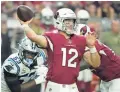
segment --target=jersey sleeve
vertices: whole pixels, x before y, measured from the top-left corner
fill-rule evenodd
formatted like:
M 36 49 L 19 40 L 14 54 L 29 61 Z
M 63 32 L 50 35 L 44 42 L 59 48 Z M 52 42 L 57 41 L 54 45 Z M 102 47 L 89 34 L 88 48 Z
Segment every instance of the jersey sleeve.
M 117 60 L 117 56 L 113 50 L 108 47 L 108 46 L 104 44 L 99 41 L 98 42 L 96 46 L 100 55 L 103 56 L 103 55 L 107 57 L 112 61 L 113 61 Z
M 50 32 L 46 32 L 44 35 L 47 41 L 47 48 L 48 46 L 47 50 L 52 50 L 53 52 L 53 46 L 52 37 L 53 37 L 55 33 Z

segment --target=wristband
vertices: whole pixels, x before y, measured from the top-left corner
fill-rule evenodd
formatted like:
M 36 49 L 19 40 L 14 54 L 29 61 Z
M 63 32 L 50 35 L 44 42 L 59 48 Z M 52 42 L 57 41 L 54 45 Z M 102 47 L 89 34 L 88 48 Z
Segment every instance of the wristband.
M 92 48 L 90 48 L 90 53 L 94 53 L 97 52 L 96 48 L 94 47 Z
M 35 79 L 34 80 L 37 86 L 38 83 L 39 84 L 40 84 L 46 81 L 46 76 L 44 74 L 39 76 Z

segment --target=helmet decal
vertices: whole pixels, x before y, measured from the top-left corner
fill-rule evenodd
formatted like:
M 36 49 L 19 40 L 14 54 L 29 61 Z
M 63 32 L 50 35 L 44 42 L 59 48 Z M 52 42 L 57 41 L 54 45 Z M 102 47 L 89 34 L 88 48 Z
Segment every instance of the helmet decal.
M 59 14 L 59 12 L 56 12 L 56 15 L 55 13 L 54 17 L 56 20 Z
M 81 35 L 85 35 L 87 32 L 87 27 L 85 26 L 80 29 L 80 33 Z

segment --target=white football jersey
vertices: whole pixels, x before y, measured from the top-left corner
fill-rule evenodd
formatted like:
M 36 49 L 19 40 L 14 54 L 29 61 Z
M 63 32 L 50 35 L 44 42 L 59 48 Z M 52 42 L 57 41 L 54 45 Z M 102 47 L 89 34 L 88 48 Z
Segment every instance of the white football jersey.
M 31 80 L 36 78 L 37 77 L 36 70 L 35 68 L 31 68 L 31 69 L 23 64 L 18 55 L 18 53 L 15 53 L 11 55 L 7 58 L 2 66 L 2 72 L 1 77 L 2 75 L 1 82 L 1 86 L 2 84 L 1 88 L 2 92 L 11 92 L 6 83 L 4 77 L 4 70 L 5 70 L 10 73 L 13 74 L 14 74 L 18 75 L 20 83 L 23 84 L 21 83 L 25 83 Z M 46 55 L 45 55 L 44 51 L 41 51 L 37 59 L 37 65 L 35 66 L 38 66 L 44 63 L 46 59 Z

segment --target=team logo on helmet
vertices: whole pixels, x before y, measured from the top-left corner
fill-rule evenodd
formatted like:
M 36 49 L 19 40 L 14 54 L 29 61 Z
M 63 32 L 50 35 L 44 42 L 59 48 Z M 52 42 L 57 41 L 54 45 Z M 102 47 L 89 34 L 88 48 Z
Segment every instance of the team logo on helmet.
M 85 35 L 87 32 L 87 26 L 85 26 L 81 28 L 80 31 L 80 35 Z

